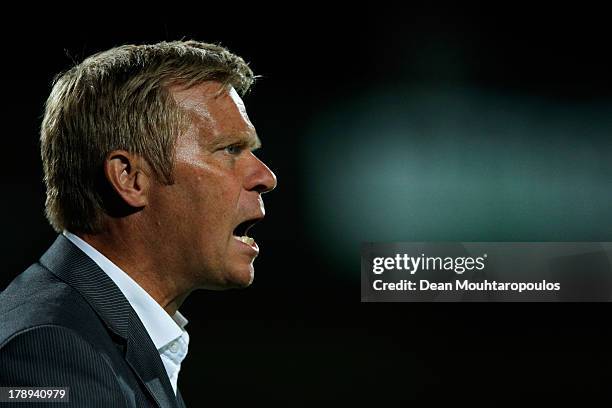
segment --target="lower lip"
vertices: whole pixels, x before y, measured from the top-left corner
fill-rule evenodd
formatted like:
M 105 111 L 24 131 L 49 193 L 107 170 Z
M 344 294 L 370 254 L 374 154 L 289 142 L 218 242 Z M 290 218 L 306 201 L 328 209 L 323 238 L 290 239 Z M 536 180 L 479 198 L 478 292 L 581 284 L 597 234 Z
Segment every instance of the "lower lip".
M 250 245 L 241 241 L 239 237 L 235 236 L 233 236 L 234 239 L 245 248 L 249 248 L 251 250 L 256 254 L 260 253 L 259 252 L 259 248 L 256 242 L 254 241 L 253 240 L 253 244 Z

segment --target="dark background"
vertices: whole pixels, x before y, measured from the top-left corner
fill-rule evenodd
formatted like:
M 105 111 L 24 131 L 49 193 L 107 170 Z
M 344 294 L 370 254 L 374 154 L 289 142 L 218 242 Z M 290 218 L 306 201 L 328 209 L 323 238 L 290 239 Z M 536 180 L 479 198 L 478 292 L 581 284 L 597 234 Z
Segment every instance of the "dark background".
M 90 54 L 116 45 L 188 38 L 220 43 L 249 61 L 254 71 L 264 77 L 244 100 L 264 145 L 259 155 L 278 174 L 278 188 L 265 197 L 268 217 L 253 230 L 262 251 L 256 263 L 256 281 L 248 290 L 194 293 L 180 309 L 189 320 L 190 350 L 178 381 L 188 405 L 199 406 L 213 400 L 223 406 L 256 401 L 293 406 L 330 402 L 358 402 L 391 407 L 412 401 L 444 402 L 573 401 L 586 404 L 610 400 L 610 304 L 360 304 L 359 242 L 369 241 L 612 241 L 612 219 L 608 213 L 612 197 L 612 94 L 610 48 L 612 35 L 603 10 L 434 10 L 340 10 L 298 5 L 268 11 L 255 4 L 245 9 L 212 11 L 194 7 L 151 17 L 148 12 L 92 12 L 79 17 L 48 15 L 35 23 L 29 14 L 9 16 L 19 28 L 3 28 L 3 198 L 2 287 L 43 253 L 56 236 L 43 216 L 44 197 L 37 139 L 42 111 L 54 75 Z

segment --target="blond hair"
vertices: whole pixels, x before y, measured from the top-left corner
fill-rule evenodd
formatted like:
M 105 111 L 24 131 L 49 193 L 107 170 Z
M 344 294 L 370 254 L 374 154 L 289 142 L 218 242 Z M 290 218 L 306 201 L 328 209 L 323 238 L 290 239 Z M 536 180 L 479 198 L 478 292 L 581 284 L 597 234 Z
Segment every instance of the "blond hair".
M 102 213 L 108 210 L 104 193 L 109 189 L 103 171 L 104 160 L 111 151 L 121 149 L 139 155 L 145 159 L 161 182 L 171 184 L 173 180 L 174 145 L 177 137 L 189 124 L 189 118 L 178 106 L 168 91 L 169 85 L 179 85 L 187 88 L 206 81 L 218 81 L 227 86 L 232 86 L 241 94 L 246 93 L 256 78 L 244 60 L 220 46 L 194 41 L 176 41 L 145 45 L 124 45 L 91 56 L 57 77 L 46 103 L 41 129 L 41 152 L 46 190 L 46 215 L 53 228 L 59 232 L 65 229 L 75 232 L 95 233 L 100 230 Z

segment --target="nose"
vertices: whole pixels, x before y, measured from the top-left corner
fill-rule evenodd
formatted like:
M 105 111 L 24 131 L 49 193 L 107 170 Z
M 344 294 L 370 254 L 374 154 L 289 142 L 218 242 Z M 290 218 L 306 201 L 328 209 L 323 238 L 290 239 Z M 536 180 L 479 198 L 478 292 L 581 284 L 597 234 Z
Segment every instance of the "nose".
M 262 194 L 273 190 L 277 185 L 277 180 L 276 176 L 261 160 L 251 153 L 253 161 L 253 167 L 249 177 L 247 179 L 246 189 L 256 191 Z

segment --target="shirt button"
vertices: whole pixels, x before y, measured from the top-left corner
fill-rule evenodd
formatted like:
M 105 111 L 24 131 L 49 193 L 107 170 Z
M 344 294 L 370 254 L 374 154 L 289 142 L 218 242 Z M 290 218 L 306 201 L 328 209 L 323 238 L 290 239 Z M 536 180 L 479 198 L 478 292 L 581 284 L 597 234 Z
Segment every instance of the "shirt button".
M 170 351 L 173 353 L 177 353 L 178 349 L 178 346 L 176 342 L 172 342 L 170 346 Z

